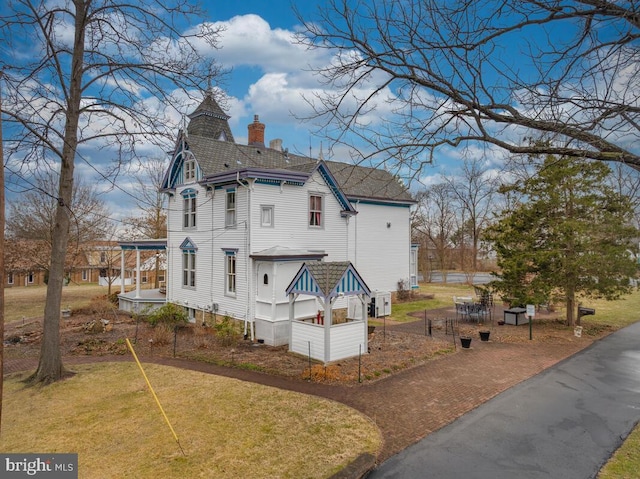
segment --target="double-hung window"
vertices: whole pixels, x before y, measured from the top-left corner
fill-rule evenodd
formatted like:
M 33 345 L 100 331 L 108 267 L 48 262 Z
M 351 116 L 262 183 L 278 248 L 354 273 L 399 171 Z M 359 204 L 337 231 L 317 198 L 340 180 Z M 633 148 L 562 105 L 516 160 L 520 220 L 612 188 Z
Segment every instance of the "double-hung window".
M 309 223 L 308 223 L 310 227 L 323 227 L 323 199 L 322 195 L 311 194 L 309 197 Z
M 229 296 L 235 296 L 237 289 L 237 250 L 233 249 L 225 250 L 225 294 Z
M 184 181 L 185 183 L 194 181 L 195 179 L 196 168 L 195 167 L 195 160 L 191 159 L 189 159 L 184 162 Z
M 197 204 L 196 202 L 197 198 L 196 191 L 192 189 L 184 190 L 182 194 L 183 198 L 183 229 L 192 229 L 196 227 L 196 210 Z
M 232 227 L 236 226 L 236 189 L 226 190 L 226 206 L 225 227 Z
M 182 283 L 184 287 L 195 288 L 196 262 L 196 254 L 195 250 L 183 250 L 182 256 L 183 258 L 183 281 Z
M 186 288 L 196 288 L 196 254 L 197 248 L 190 238 L 185 238 L 185 239 L 180 246 L 182 253 L 182 286 Z

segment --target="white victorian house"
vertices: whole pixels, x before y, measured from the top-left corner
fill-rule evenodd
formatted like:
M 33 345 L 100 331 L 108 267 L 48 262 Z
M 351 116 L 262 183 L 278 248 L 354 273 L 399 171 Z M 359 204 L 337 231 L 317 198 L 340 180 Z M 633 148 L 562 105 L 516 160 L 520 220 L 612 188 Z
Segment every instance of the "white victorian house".
M 256 118 L 248 128 L 248 145 L 235 143 L 226 115 L 211 95 L 191 114 L 186 132 L 181 131 L 163 183 L 163 191 L 169 194 L 167 248 L 168 270 L 166 286 L 167 301 L 185 306 L 194 321 L 205 311 L 240 319 L 253 337 L 273 346 L 290 343 L 291 321 L 305 321 L 310 324 L 323 323 L 325 305 L 318 296 L 296 289 L 295 307 L 291 307 L 287 290 L 303 265 L 319 261 L 348 263 L 349 274 L 362 280 L 362 287 L 356 294 L 396 291 L 399 280 L 414 285 L 416 280 L 416 251 L 412 250 L 410 230 L 410 209 L 414 202 L 404 185 L 386 171 L 294 155 L 283 149 L 281 140 L 273 140 L 267 148 L 264 143 L 265 126 Z M 341 293 L 331 297 L 333 307 L 347 307 L 349 294 Z M 359 300 L 354 303 L 353 320 L 367 320 Z

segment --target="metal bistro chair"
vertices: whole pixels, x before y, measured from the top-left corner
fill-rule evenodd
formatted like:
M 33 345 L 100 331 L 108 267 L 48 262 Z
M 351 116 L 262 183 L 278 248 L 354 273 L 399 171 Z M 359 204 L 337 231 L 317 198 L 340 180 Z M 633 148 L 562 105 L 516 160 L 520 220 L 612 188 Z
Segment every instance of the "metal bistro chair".
M 464 320 L 468 319 L 468 303 L 459 302 L 455 302 L 454 305 L 455 305 L 456 313 L 456 320 L 460 320 L 460 319 Z
M 473 302 L 472 298 L 470 297 L 457 296 L 453 296 L 453 301 L 455 306 L 456 312 L 456 320 L 462 319 L 464 320 L 468 319 L 468 310 L 467 306 Z
M 475 303 L 473 304 L 467 305 L 467 313 L 470 320 L 474 320 L 478 323 L 485 322 L 488 320 L 487 319 L 491 320 L 491 316 L 490 309 L 482 303 Z

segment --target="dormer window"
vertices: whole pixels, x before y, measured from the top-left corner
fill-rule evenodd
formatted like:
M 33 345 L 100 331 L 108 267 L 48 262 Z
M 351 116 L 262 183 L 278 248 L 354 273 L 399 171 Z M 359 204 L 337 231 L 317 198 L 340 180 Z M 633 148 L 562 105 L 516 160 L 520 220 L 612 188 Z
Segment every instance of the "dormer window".
M 195 160 L 191 158 L 191 159 L 186 160 L 184 163 L 184 182 L 186 183 L 195 181 L 196 171 L 196 169 Z

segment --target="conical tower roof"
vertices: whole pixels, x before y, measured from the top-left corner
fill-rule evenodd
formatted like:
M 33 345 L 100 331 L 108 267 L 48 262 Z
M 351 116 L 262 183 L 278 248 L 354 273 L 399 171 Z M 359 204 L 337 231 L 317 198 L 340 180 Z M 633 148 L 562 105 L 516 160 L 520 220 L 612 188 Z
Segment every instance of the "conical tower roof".
M 187 127 L 187 131 L 188 135 L 201 136 L 218 140 L 234 142 L 234 138 L 228 123 L 229 116 L 225 113 L 216 101 L 211 91 L 209 91 L 199 106 L 189 115 L 190 121 Z

